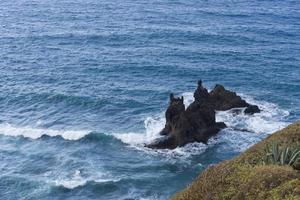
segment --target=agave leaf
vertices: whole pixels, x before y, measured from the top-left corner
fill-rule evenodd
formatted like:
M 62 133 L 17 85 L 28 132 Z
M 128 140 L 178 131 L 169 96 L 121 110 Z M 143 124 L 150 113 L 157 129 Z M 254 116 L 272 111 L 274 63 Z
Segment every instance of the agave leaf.
M 276 159 L 274 154 L 272 154 L 271 159 L 271 164 L 276 164 Z
M 300 157 L 298 157 L 300 154 L 300 150 L 296 150 L 298 151 L 292 155 L 290 160 L 288 164 L 289 165 L 293 165 L 294 164 L 296 160 L 300 159 Z
M 293 166 L 295 166 L 300 165 L 300 157 L 296 158 L 295 163 L 294 161 Z
M 296 148 L 284 147 L 279 147 L 281 146 L 277 143 L 273 141 L 274 142 L 269 143 L 264 150 L 265 154 L 263 158 L 262 159 L 263 164 L 265 165 L 270 164 L 285 165 L 289 165 L 295 167 L 300 166 L 300 150 Z
M 275 163 L 279 161 L 280 163 L 280 157 L 282 153 L 283 152 L 279 149 L 279 145 L 278 144 L 274 142 L 273 144 L 273 148 L 272 151 L 273 149 L 274 159 Z
M 281 165 L 284 165 L 285 163 L 286 158 L 286 154 L 287 148 L 283 148 L 282 152 L 281 150 L 280 160 L 279 161 Z
M 296 148 L 295 147 L 291 153 L 291 157 L 298 151 L 300 151 Z
M 284 164 L 288 164 L 290 151 L 290 150 L 288 146 L 285 150 L 284 163 Z

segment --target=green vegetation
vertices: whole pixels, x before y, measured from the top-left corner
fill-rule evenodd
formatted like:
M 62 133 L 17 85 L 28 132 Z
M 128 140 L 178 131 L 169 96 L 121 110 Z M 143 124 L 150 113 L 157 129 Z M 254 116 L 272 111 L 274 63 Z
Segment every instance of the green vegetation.
M 298 154 L 296 150 L 300 148 L 300 121 L 286 128 L 271 135 L 264 140 L 258 143 L 239 156 L 233 159 L 208 168 L 190 185 L 184 190 L 176 194 L 171 198 L 174 200 L 248 200 L 300 200 L 300 171 L 293 168 L 298 158 Z
M 296 148 L 284 147 L 280 148 L 280 147 L 277 143 L 273 142 L 266 148 L 266 154 L 263 159 L 263 163 L 266 165 L 272 164 L 275 165 L 288 165 L 294 167 L 295 169 L 299 169 L 300 154 L 300 150 L 299 150 Z

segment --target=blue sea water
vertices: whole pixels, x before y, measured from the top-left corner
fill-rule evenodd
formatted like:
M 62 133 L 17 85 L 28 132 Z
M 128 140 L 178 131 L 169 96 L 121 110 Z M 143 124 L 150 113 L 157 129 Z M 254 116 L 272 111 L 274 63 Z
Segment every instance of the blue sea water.
M 233 157 L 273 132 L 300 119 L 300 2 L 289 0 L 240 1 L 170 0 L 101 0 L 1 0 L 0 5 L 0 199 L 11 200 L 26 199 L 104 199 L 166 199 L 189 184 L 207 166 Z M 169 92 L 184 96 L 187 106 L 193 99 L 192 94 L 200 77 L 208 88 L 213 88 L 214 84 L 219 83 L 243 96 L 246 100 L 259 105 L 264 111 L 253 116 L 233 115 L 230 111 L 218 113 L 217 120 L 226 122 L 229 127 L 210 140 L 208 145 L 192 144 L 173 150 L 150 150 L 142 146 L 156 137 L 164 124 L 164 112 L 167 107 Z M 236 131 L 237 128 L 247 129 L 247 132 Z

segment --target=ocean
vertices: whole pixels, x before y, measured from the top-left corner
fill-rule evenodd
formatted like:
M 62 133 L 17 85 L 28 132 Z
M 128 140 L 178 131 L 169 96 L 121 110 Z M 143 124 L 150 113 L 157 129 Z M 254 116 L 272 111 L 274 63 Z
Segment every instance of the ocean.
M 57 200 L 61 199 L 80 200 L 84 199 L 123 200 L 165 200 L 188 185 L 202 171 L 210 165 L 232 158 L 275 131 L 300 119 L 300 2 L 289 0 L 240 1 L 198 0 L 101 0 L 1 0 L 0 5 L 0 198 L 4 200 Z M 217 120 L 225 122 L 229 127 L 223 130 L 206 145 L 194 143 L 174 150 L 149 150 L 142 145 L 158 137 L 158 133 L 164 126 L 164 115 L 171 92 L 184 97 L 186 106 L 191 103 L 198 79 L 202 79 L 205 86 L 211 90 L 217 82 L 236 92 L 248 101 L 259 106 L 263 111 L 253 116 L 235 115 L 229 111 L 217 113 Z M 244 128 L 248 131 L 237 131 Z

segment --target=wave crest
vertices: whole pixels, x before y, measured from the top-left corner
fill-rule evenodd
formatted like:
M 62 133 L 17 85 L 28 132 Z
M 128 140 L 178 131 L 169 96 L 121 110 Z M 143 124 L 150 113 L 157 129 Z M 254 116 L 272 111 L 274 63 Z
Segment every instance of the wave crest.
M 24 127 L 20 127 L 14 126 L 8 123 L 3 123 L 5 124 L 0 124 L 0 134 L 10 136 L 21 136 L 33 139 L 37 139 L 42 137 L 44 135 L 50 136 L 51 137 L 60 136 L 64 139 L 69 140 L 77 140 L 82 138 L 90 133 L 90 131 L 78 130 L 64 130 L 44 129 L 40 128 Z
M 164 113 L 159 113 L 158 115 L 147 117 L 144 121 L 145 132 L 140 132 L 118 133 L 107 134 L 92 132 L 88 130 L 60 130 L 46 129 L 27 127 L 19 127 L 6 123 L 0 124 L 0 134 L 11 136 L 21 136 L 33 139 L 37 139 L 45 135 L 52 137 L 59 136 L 67 140 L 73 140 L 102 141 L 107 141 L 107 139 L 117 139 L 125 144 L 127 144 L 131 147 L 153 154 L 161 154 L 173 157 L 187 157 L 204 152 L 207 148 L 216 144 L 216 143 L 221 144 L 225 143 L 228 147 L 238 149 L 242 151 L 246 149 L 251 145 L 257 142 L 265 136 L 285 127 L 289 124 L 285 119 L 289 116 L 289 112 L 280 108 L 275 104 L 263 101 L 259 101 L 245 95 L 241 95 L 245 100 L 251 104 L 258 105 L 262 111 L 253 115 L 249 115 L 243 114 L 243 109 L 234 109 L 227 111 L 219 111 L 216 116 L 216 120 L 225 122 L 229 128 L 223 130 L 218 136 L 209 140 L 209 145 L 206 145 L 197 143 L 189 144 L 183 147 L 179 147 L 173 150 L 155 150 L 144 147 L 144 143 L 148 143 L 160 137 L 159 133 L 163 128 L 165 124 L 165 120 Z M 182 94 L 184 97 L 184 103 L 186 107 L 194 101 L 193 93 L 187 92 Z M 238 110 L 239 114 L 235 111 Z

